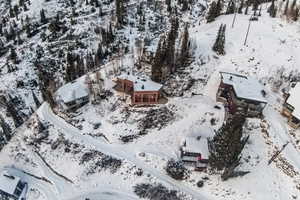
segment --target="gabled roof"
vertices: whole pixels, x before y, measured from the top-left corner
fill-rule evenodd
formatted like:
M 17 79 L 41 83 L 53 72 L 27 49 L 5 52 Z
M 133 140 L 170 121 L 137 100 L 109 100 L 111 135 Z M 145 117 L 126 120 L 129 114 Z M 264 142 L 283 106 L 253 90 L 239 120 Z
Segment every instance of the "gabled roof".
M 157 91 L 161 89 L 162 87 L 162 85 L 158 83 L 152 81 L 152 80 L 145 78 L 138 77 L 130 74 L 125 74 L 118 76 L 119 79 L 128 80 L 132 82 L 133 82 L 134 86 L 134 91 Z
M 292 115 L 299 119 L 300 119 L 300 85 L 298 82 L 293 89 L 292 87 L 289 93 L 290 95 L 287 100 L 287 103 L 294 107 L 294 111 L 293 111 Z
M 0 190 L 8 194 L 13 195 L 14 195 L 15 190 L 20 180 L 20 178 L 15 176 L 11 176 L 7 171 L 2 171 L 0 175 Z
M 81 98 L 85 97 L 89 95 L 89 92 L 87 86 L 84 82 L 84 77 L 82 77 L 72 82 L 70 82 L 64 85 L 57 90 L 56 94 L 64 103 L 68 103 Z
M 206 137 L 199 136 L 198 138 L 192 137 L 186 137 L 185 140 L 185 144 L 187 144 L 183 147 L 183 151 L 187 152 L 196 153 L 200 153 L 203 159 L 208 159 L 209 155 L 208 145 L 208 141 Z
M 213 138 L 215 133 L 214 132 L 211 128 L 212 127 L 205 126 L 201 126 L 200 128 L 192 132 L 186 137 L 184 139 L 185 144 L 187 144 L 183 147 L 182 147 L 184 151 L 194 153 L 200 153 L 203 159 L 207 159 L 209 158 L 208 141 L 209 138 Z
M 225 72 L 220 72 L 222 79 L 223 83 L 232 86 L 237 97 L 243 99 L 260 102 L 263 103 L 267 103 L 267 101 L 263 95 L 263 93 L 264 87 L 255 79 L 242 75 L 233 73 Z

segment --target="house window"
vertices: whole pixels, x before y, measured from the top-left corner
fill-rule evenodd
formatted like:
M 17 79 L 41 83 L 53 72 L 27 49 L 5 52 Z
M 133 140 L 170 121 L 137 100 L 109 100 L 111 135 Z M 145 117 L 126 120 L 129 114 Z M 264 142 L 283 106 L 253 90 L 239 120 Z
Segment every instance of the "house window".
M 138 94 L 135 94 L 135 102 L 137 103 L 142 102 L 142 95 Z
M 292 123 L 297 125 L 298 124 L 300 123 L 300 120 L 293 116 L 291 120 Z
M 14 192 L 14 196 L 15 194 L 18 198 L 20 196 L 25 186 L 25 184 L 20 181 L 18 182 L 20 183 L 18 183 L 16 188 Z
M 287 103 L 286 102 L 283 106 L 291 112 L 293 112 L 294 108 L 294 107 Z

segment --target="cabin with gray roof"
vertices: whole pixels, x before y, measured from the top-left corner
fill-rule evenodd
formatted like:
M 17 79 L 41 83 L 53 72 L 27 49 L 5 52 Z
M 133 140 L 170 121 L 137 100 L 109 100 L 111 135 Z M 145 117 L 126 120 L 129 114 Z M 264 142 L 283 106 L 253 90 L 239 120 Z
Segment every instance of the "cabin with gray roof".
M 199 128 L 199 131 L 192 133 L 191 133 L 182 140 L 180 148 L 180 157 L 183 162 L 193 164 L 195 168 L 195 170 L 202 170 L 206 168 L 208 164 L 209 160 L 209 158 L 208 139 L 212 139 L 214 135 L 214 131 L 209 127 L 204 126 Z
M 235 114 L 236 112 L 240 112 L 244 114 L 248 117 L 261 117 L 263 110 L 267 104 L 267 101 L 265 97 L 266 93 L 264 88 L 262 84 L 257 80 L 250 77 L 238 74 L 227 72 L 220 72 L 221 80 L 216 97 L 218 102 L 223 102 L 226 108 L 230 114 Z
M 74 81 L 68 83 L 59 88 L 56 93 L 56 98 L 60 106 L 65 110 L 70 110 L 78 108 L 83 105 L 89 102 L 89 90 L 87 85 L 85 82 L 85 76 L 82 77 Z

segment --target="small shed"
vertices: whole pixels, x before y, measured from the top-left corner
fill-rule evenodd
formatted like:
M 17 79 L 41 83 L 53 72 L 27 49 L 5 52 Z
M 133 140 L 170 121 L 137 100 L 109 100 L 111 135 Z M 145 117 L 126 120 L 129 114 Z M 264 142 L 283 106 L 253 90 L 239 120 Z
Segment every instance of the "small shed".
M 202 127 L 198 127 L 200 128 L 196 130 L 201 130 L 200 132 L 198 131 L 195 132 L 190 134 L 183 139 L 180 148 L 180 156 L 182 161 L 186 163 L 189 163 L 194 164 L 196 170 L 201 170 L 206 168 L 209 160 L 209 158 L 208 139 L 213 137 L 214 136 L 214 132 L 213 131 L 210 127 L 204 126 Z
M 185 162 L 199 162 L 197 161 L 203 162 L 207 162 L 208 160 L 209 155 L 207 138 L 200 136 L 196 138 L 194 137 L 186 137 L 183 142 L 181 148 L 181 159 Z
M 23 182 L 20 177 L 10 175 L 7 171 L 2 171 L 0 175 L 0 198 L 1 196 L 1 195 L 7 197 L 17 200 L 26 200 L 26 196 L 28 185 L 27 187 L 27 183 Z

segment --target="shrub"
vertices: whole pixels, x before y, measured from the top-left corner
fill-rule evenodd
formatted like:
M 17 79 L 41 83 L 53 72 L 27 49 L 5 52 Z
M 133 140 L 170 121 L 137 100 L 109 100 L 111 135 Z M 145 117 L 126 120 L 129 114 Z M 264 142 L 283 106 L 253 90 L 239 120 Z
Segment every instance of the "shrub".
M 184 162 L 178 161 L 174 161 L 176 160 L 172 159 L 167 162 L 166 171 L 168 174 L 168 175 L 177 180 L 181 180 L 186 179 L 188 175 L 188 171 L 185 167 L 183 163 Z

